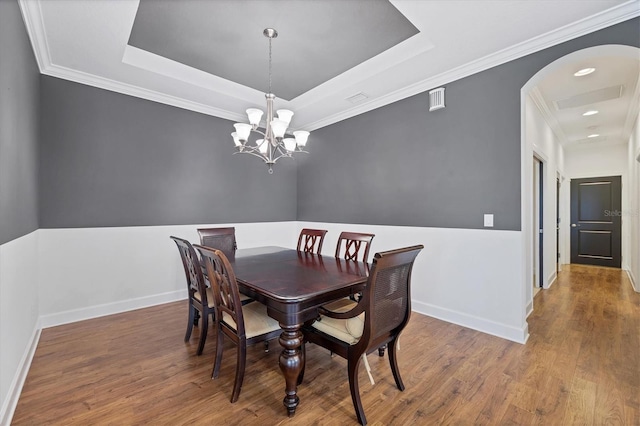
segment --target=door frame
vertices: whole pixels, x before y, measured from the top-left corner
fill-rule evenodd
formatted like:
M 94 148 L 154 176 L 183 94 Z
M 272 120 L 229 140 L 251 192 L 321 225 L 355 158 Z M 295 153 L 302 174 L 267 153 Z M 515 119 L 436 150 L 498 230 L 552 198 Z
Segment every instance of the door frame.
M 533 159 L 534 166 L 532 183 L 533 191 L 533 207 L 532 211 L 533 219 L 533 232 L 532 237 L 533 241 L 534 265 L 534 271 L 536 271 L 537 282 L 533 283 L 535 287 L 544 288 L 545 281 L 544 276 L 544 208 L 545 208 L 544 197 L 546 193 L 545 182 L 545 176 L 546 168 L 544 160 L 534 152 Z

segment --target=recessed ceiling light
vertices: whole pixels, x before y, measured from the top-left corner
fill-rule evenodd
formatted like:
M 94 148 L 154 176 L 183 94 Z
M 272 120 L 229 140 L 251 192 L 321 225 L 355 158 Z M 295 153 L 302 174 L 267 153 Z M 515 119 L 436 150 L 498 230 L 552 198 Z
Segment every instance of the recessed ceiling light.
M 594 115 L 599 113 L 599 111 L 595 110 L 590 110 L 582 114 L 584 116 L 589 116 Z
M 591 134 L 586 137 L 590 138 L 595 138 L 601 135 L 597 134 L 596 132 L 595 134 Z
M 578 77 L 587 75 L 593 73 L 595 70 L 595 68 L 589 67 L 590 68 L 585 68 L 578 71 L 574 73 L 574 76 Z

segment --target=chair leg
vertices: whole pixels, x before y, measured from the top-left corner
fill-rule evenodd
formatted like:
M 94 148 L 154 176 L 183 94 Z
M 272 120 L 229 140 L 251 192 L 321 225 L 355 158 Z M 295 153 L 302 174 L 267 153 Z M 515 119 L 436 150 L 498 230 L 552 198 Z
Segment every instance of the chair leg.
M 199 311 L 196 310 L 195 312 L 195 316 L 193 318 L 193 325 L 198 326 L 199 321 L 200 317 L 201 316 Z
M 379 357 L 384 357 L 384 353 L 386 348 L 386 345 L 383 345 L 378 348 L 378 353 Z
M 216 321 L 215 326 L 217 339 L 216 342 L 216 356 L 214 361 L 214 365 L 212 373 L 212 379 L 218 378 L 222 358 L 223 352 L 223 346 L 224 334 L 220 328 L 220 324 Z
M 197 310 L 192 306 L 194 305 L 189 304 L 189 308 L 188 323 L 186 332 L 184 340 L 186 343 L 190 339 L 193 327 L 195 311 Z
M 389 341 L 388 349 L 390 366 L 397 386 L 399 390 L 404 391 L 405 387 L 402 380 L 398 366 L 397 361 L 397 337 L 390 342 Z
M 356 359 L 348 358 L 348 372 L 349 382 L 352 400 L 356 413 L 359 423 L 364 426 L 367 424 L 359 393 L 358 373 L 358 369 L 361 358 L 359 355 Z
M 270 341 L 266 340 L 264 342 L 264 352 L 267 353 L 269 352 L 269 342 Z
M 369 365 L 367 357 L 366 352 L 362 355 L 361 359 L 362 358 L 364 365 L 370 381 L 371 385 L 375 385 L 375 382 L 373 377 L 371 371 L 370 365 Z
M 235 403 L 238 399 L 241 389 L 243 381 L 245 371 L 246 357 L 246 341 L 242 341 L 244 342 L 239 342 L 237 349 L 237 362 L 235 380 L 233 391 L 231 398 L 231 403 Z
M 198 345 L 197 354 L 197 355 L 201 355 L 203 351 L 208 331 L 208 315 L 203 315 L 202 318 L 202 322 L 200 328 L 200 340 Z

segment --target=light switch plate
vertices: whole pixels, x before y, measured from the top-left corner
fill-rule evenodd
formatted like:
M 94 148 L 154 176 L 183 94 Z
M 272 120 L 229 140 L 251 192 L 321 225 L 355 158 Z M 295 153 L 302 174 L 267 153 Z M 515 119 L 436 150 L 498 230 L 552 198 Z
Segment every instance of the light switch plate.
M 494 215 L 492 214 L 484 214 L 484 226 L 487 227 L 493 227 L 494 225 Z

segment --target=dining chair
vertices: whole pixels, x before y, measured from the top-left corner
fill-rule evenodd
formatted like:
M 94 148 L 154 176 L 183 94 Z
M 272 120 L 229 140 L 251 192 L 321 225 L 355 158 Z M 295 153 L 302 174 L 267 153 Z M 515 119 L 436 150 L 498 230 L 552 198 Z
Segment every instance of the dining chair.
M 215 317 L 214 298 L 211 289 L 206 286 L 200 262 L 194 248 L 189 241 L 175 236 L 169 237 L 175 242 L 179 250 L 186 278 L 188 293 L 188 303 L 189 309 L 187 330 L 184 339 L 185 342 L 189 341 L 192 332 L 193 324 L 198 325 L 198 318 L 202 316 L 202 322 L 200 325 L 200 338 L 197 350 L 197 355 L 201 355 L 204 347 L 208 331 L 208 319 L 211 314 L 213 321 Z
M 221 250 L 228 258 L 232 258 L 235 254 L 237 247 L 235 232 L 235 227 L 224 227 L 222 228 L 201 228 L 197 229 L 200 239 L 200 244 L 204 246 Z
M 342 257 L 346 260 L 352 260 L 357 261 L 361 248 L 363 249 L 363 255 L 360 260 L 364 262 L 368 261 L 370 246 L 375 234 L 350 232 L 342 232 L 339 237 L 336 248 L 335 257 L 338 258 Z M 341 247 L 343 242 L 345 243 L 345 248 L 342 256 L 340 255 L 341 251 Z
M 359 394 L 358 369 L 360 362 L 366 354 L 374 351 L 384 344 L 388 345 L 389 363 L 398 389 L 402 391 L 405 389 L 397 363 L 397 342 L 400 334 L 408 322 L 411 314 L 411 300 L 410 295 L 411 275 L 415 258 L 424 247 L 418 245 L 375 254 L 370 274 L 361 299 L 357 302 L 351 301 L 350 307 L 342 306 L 341 312 L 331 311 L 321 307 L 319 319 L 303 328 L 305 340 L 323 347 L 347 359 L 349 385 L 353 403 L 359 423 L 366 426 L 366 419 Z
M 231 398 L 232 403 L 237 401 L 240 393 L 245 373 L 247 345 L 268 341 L 279 337 L 282 332 L 278 322 L 267 315 L 266 306 L 257 302 L 246 305 L 242 304 L 235 274 L 226 256 L 221 250 L 213 249 L 199 245 L 195 245 L 205 263 L 208 276 L 213 289 L 216 313 L 215 318 L 215 326 L 217 338 L 216 353 L 212 375 L 214 379 L 218 377 L 222 360 L 224 335 L 233 341 L 237 348 L 237 360 L 234 387 Z
M 301 252 L 310 253 L 321 254 L 322 247 L 325 235 L 329 231 L 318 229 L 313 229 L 303 228 L 300 233 L 297 245 L 297 251 Z

